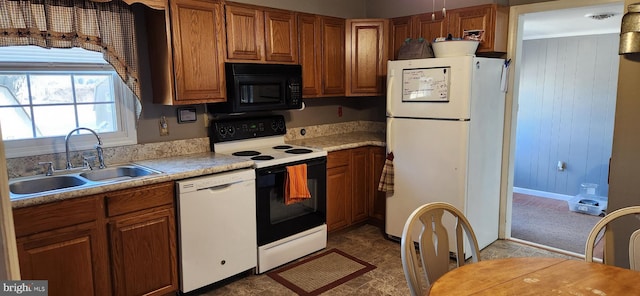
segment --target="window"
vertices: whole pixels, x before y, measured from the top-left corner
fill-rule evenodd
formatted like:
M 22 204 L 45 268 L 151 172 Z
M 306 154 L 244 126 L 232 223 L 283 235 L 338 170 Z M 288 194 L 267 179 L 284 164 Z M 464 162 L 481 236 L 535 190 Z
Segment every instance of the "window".
M 66 49 L 48 49 L 32 46 L 0 47 L 0 120 L 7 157 L 15 157 L 64 152 L 64 137 L 76 127 L 85 127 L 94 130 L 102 137 L 104 146 L 116 146 L 136 143 L 134 100 L 133 95 L 110 65 L 103 60 L 102 54 L 78 48 Z M 72 150 L 91 149 L 96 144 L 96 138 L 84 130 L 80 136 L 73 137 Z

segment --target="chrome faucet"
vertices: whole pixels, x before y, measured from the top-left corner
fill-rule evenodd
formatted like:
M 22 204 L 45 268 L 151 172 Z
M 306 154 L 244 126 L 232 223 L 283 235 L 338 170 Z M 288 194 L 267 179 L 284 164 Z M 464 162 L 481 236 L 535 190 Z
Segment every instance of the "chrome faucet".
M 78 127 L 69 132 L 65 138 L 65 142 L 66 164 L 66 169 L 72 169 L 73 167 L 70 160 L 69 155 L 69 139 L 74 132 L 81 130 L 86 130 L 94 134 L 98 141 L 95 147 L 97 153 L 99 164 L 100 169 L 107 167 L 104 163 L 103 152 L 102 145 L 103 145 L 102 141 L 100 137 L 96 132 L 91 129 L 83 127 Z

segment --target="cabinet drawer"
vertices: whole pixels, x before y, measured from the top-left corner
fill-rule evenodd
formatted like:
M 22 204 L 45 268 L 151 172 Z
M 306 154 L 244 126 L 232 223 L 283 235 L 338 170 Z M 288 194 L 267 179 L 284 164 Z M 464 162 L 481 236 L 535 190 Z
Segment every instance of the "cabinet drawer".
M 349 165 L 350 159 L 350 150 L 339 150 L 341 151 L 337 151 L 328 153 L 327 160 L 327 168 L 331 168 L 336 167 Z
M 107 194 L 106 202 L 107 206 L 107 216 L 111 217 L 112 216 L 120 215 L 136 211 L 169 204 L 173 204 L 174 190 L 174 186 L 173 182 L 159 184 L 153 185 L 118 191 Z
M 16 209 L 13 212 L 14 221 L 16 236 L 20 237 L 40 232 L 78 224 L 96 220 L 99 212 L 100 203 L 99 202 L 99 196 L 91 196 L 68 200 Z

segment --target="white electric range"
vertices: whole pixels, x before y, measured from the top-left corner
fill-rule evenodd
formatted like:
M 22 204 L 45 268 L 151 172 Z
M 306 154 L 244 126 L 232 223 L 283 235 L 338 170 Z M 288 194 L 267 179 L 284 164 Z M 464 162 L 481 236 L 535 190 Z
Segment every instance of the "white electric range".
M 210 134 L 212 151 L 253 160 L 256 174 L 256 215 L 258 259 L 257 273 L 261 273 L 325 248 L 327 238 L 326 215 L 326 164 L 327 152 L 321 149 L 285 144 L 286 129 L 284 116 L 271 116 L 244 118 L 235 118 L 211 121 Z M 293 204 L 284 205 L 284 186 L 287 175 L 287 166 L 305 164 L 307 168 L 307 184 L 312 198 Z

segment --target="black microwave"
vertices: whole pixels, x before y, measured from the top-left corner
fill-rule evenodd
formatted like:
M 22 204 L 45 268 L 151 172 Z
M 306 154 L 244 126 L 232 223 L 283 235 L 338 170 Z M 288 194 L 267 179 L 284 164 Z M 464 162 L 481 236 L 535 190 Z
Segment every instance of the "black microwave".
M 227 102 L 210 104 L 210 112 L 217 113 L 235 113 L 292 109 L 300 109 L 302 106 L 302 70 L 300 65 L 272 64 L 238 63 L 225 63 L 225 67 L 227 95 Z

